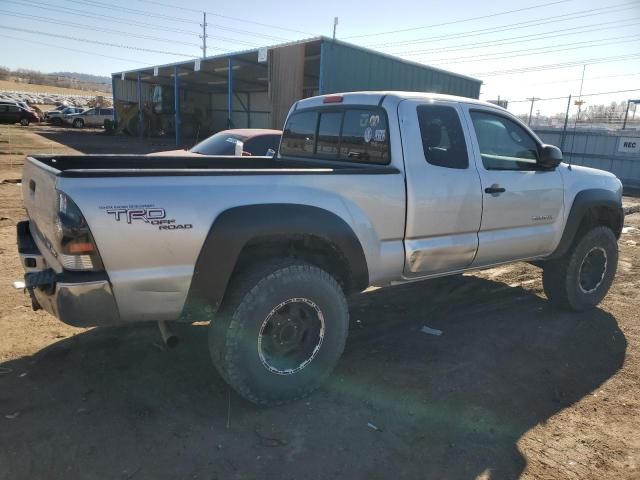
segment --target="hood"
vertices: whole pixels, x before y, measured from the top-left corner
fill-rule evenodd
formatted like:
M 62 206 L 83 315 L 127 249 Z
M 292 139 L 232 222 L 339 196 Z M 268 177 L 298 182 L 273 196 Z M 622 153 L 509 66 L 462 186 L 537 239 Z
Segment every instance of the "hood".
M 579 191 L 589 189 L 602 189 L 614 191 L 621 197 L 622 193 L 622 184 L 616 175 L 610 172 L 598 169 L 576 165 L 569 165 L 562 163 L 558 168 L 563 178 L 563 182 L 567 191 Z

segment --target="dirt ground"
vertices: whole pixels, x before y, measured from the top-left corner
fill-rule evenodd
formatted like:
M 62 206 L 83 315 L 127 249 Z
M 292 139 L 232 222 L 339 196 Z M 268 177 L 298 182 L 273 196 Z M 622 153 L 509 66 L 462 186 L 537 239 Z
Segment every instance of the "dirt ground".
M 328 383 L 308 399 L 286 406 L 264 409 L 253 406 L 233 393 L 216 373 L 208 357 L 205 325 L 180 327 L 181 344 L 173 350 L 163 349 L 156 325 L 126 328 L 82 329 L 68 327 L 42 311 L 32 312 L 26 295 L 11 288 L 11 282 L 22 277 L 15 245 L 15 224 L 22 216 L 20 186 L 2 182 L 0 194 L 0 480 L 12 479 L 387 479 L 640 479 L 640 230 L 626 229 L 620 241 L 621 254 L 616 282 L 600 308 L 584 314 L 562 313 L 550 307 L 543 294 L 539 269 L 524 264 L 366 293 L 350 298 L 351 330 L 345 353 Z M 0 179 L 19 178 L 23 154 L 39 152 L 140 152 L 172 147 L 166 142 L 143 143 L 129 137 L 107 137 L 99 131 L 39 127 L 0 127 Z M 640 228 L 640 212 L 626 216 L 626 226 Z M 440 337 L 419 332 L 423 324 L 444 331 Z M 640 201 L 626 197 L 625 206 L 640 205 Z

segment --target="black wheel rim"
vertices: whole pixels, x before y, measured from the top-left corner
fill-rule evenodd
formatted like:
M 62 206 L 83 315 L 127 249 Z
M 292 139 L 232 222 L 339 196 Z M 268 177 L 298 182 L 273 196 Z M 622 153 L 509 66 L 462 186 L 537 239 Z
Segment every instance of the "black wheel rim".
M 607 268 L 607 255 L 605 250 L 600 247 L 594 247 L 584 256 L 579 272 L 579 287 L 582 292 L 587 294 L 592 293 L 603 283 Z
M 270 311 L 261 327 L 258 338 L 258 352 L 262 363 L 269 371 L 281 375 L 290 375 L 298 372 L 307 366 L 316 356 L 320 349 L 324 338 L 325 328 L 324 316 L 318 306 L 310 300 L 305 298 L 292 298 L 281 303 Z

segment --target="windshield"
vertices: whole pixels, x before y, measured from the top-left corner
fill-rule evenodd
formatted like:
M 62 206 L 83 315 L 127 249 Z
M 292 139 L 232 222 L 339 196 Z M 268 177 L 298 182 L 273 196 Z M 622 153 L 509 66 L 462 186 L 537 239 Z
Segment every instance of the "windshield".
M 227 133 L 220 132 L 206 139 L 194 146 L 190 152 L 206 155 L 241 155 L 242 151 L 243 143 L 244 138 Z

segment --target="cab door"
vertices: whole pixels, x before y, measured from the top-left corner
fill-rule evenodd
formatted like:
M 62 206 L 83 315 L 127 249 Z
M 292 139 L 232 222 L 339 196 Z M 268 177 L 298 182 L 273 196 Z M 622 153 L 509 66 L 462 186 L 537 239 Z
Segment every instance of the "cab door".
M 19 123 L 21 119 L 21 108 L 16 105 L 8 105 L 7 108 L 7 113 L 6 113 L 8 121 L 7 123 Z
M 541 143 L 529 129 L 508 113 L 493 108 L 473 105 L 464 105 L 465 115 L 473 133 L 473 152 L 482 185 L 482 220 L 478 237 L 479 243 L 478 252 L 472 265 L 480 267 L 505 262 L 542 256 L 552 253 L 562 233 L 562 221 L 564 209 L 562 176 L 557 169 L 543 170 L 537 164 L 538 153 Z
M 478 247 L 478 232 L 480 225 L 482 209 L 482 196 L 479 175 L 471 155 L 470 134 L 460 116 L 460 107 L 456 102 L 415 100 L 403 100 L 398 107 L 406 176 L 407 201 L 405 236 L 405 259 L 404 278 L 413 278 L 466 269 L 472 263 Z
M 92 109 L 83 114 L 84 119 L 86 127 L 87 126 L 95 126 L 97 123 L 98 109 L 96 108 L 97 109 Z

